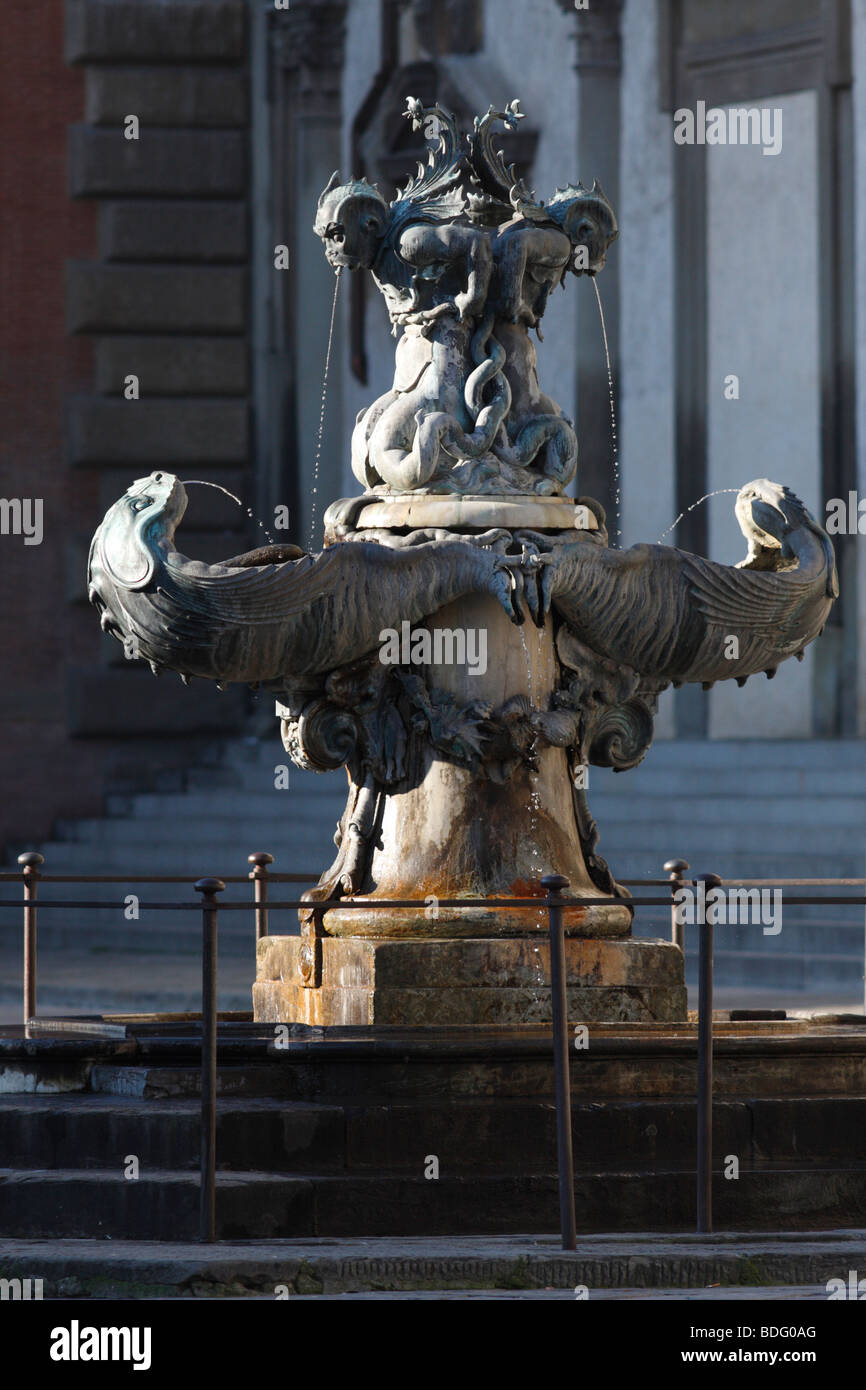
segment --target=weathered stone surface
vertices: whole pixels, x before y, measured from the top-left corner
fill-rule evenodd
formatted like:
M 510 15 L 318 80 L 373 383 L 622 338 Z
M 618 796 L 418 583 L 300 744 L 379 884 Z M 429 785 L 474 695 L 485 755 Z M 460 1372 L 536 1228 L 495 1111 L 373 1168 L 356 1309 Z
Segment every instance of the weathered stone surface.
M 241 269 L 186 267 L 181 268 L 102 265 L 90 262 L 68 262 L 67 267 L 67 327 L 69 332 L 137 332 L 236 333 L 243 331 L 246 318 L 246 274 Z
M 172 126 L 246 126 L 248 117 L 247 84 L 241 71 L 223 67 L 156 66 L 138 67 L 91 66 L 86 73 L 86 118 L 89 123 L 121 125 L 128 114 L 136 114 L 143 129 L 149 125 Z
M 240 60 L 245 53 L 245 4 L 240 0 L 150 0 L 67 0 L 65 58 L 69 63 L 92 62 L 116 62 L 125 58 L 133 62 L 190 60 L 196 62 Z
M 295 1021 L 327 1025 L 434 1025 L 443 1026 L 546 1023 L 551 1019 L 549 949 L 545 939 L 498 938 L 443 941 L 325 938 L 322 942 L 322 987 L 310 990 L 301 986 L 297 958 L 302 943 L 298 937 L 267 937 L 258 943 L 257 983 L 253 990 L 255 1017 L 263 1021 Z M 658 1022 L 684 1020 L 687 1011 L 680 950 L 668 942 L 642 940 L 612 941 L 566 938 L 567 994 L 570 1021 Z
M 612 895 L 612 887 L 590 874 L 575 812 L 563 735 L 556 733 L 557 742 L 538 739 L 531 766 L 516 753 L 503 778 L 495 757 L 486 777 L 465 758 L 451 758 L 447 739 L 420 749 L 402 777 L 390 776 L 390 793 L 378 814 L 376 834 L 369 836 L 369 870 L 353 880 L 355 907 L 343 909 L 338 901 L 328 913 L 326 931 L 333 936 L 440 938 L 530 935 L 548 930 L 545 907 L 503 906 L 494 911 L 484 907 L 440 905 L 436 913 L 407 908 L 357 907 L 367 898 L 391 899 L 530 898 L 541 895 L 540 876 L 551 873 L 565 873 L 579 905 L 563 910 L 566 929 L 587 937 L 629 937 L 632 917 L 625 903 L 598 902 Z M 494 598 L 474 594 L 440 607 L 428 626 L 441 631 L 469 630 L 484 634 L 488 656 L 483 670 L 454 658 L 444 649 L 427 664 L 425 680 L 456 710 L 512 711 L 516 701 L 543 712 L 555 708 L 558 670 L 552 620 L 528 632 L 518 628 Z M 345 835 L 341 846 L 347 850 L 353 841 Z
M 620 1237 L 582 1236 L 578 1252 L 560 1252 L 558 1239 L 520 1236 L 380 1237 L 372 1248 L 367 1238 L 343 1238 L 312 1246 L 307 1239 L 259 1240 L 253 1248 L 243 1242 L 209 1245 L 182 1241 L 178 1232 L 158 1250 L 135 1241 L 46 1241 L 39 1250 L 45 1297 L 130 1298 L 190 1298 L 206 1289 L 210 1297 L 270 1296 L 276 1284 L 285 1284 L 293 1297 L 322 1293 L 329 1296 L 388 1291 L 438 1290 L 437 1299 L 508 1296 L 503 1290 L 522 1290 L 548 1301 L 556 1297 L 573 1300 L 576 1285 L 628 1299 L 640 1288 L 650 1297 L 664 1289 L 670 1297 L 692 1300 L 731 1286 L 746 1297 L 789 1300 L 811 1295 L 842 1270 L 863 1269 L 864 1239 L 860 1231 L 836 1231 L 825 1235 L 811 1230 L 779 1238 L 761 1234 L 716 1234 L 702 1241 L 693 1234 Z M 32 1278 L 33 1243 L 9 1238 L 2 1247 L 4 1273 L 11 1278 Z
M 143 127 L 137 140 L 126 140 L 123 130 L 77 124 L 69 128 L 69 190 L 72 197 L 98 197 L 122 194 L 135 195 L 224 197 L 244 194 L 246 176 L 245 137 L 236 131 L 154 130 Z
M 99 241 L 101 258 L 108 261 L 234 262 L 245 261 L 247 253 L 247 209 L 244 201 L 188 200 L 172 200 L 162 201 L 129 199 L 102 203 L 99 212 Z
M 256 1020 L 267 1022 L 291 1021 L 322 1025 L 366 1026 L 370 1025 L 437 1026 L 550 1023 L 552 1016 L 549 988 L 501 988 L 399 989 L 323 988 L 316 991 L 267 980 L 252 987 Z M 568 986 L 567 1001 L 569 1023 L 613 1021 L 641 1023 L 676 1020 L 684 1015 L 686 1006 L 685 986 L 644 986 L 596 987 Z
M 546 932 L 534 940 L 526 937 L 450 940 L 383 940 L 327 937 L 322 941 L 323 965 L 332 987 L 415 988 L 422 980 L 425 988 L 510 988 L 550 989 L 549 945 Z M 565 937 L 567 983 L 596 987 L 627 984 L 676 985 L 682 984 L 682 953 L 670 942 L 636 937 L 625 941 Z M 287 980 L 295 976 L 300 937 L 273 935 L 263 938 L 257 946 L 257 979 L 262 980 Z
M 70 402 L 67 458 L 72 465 L 87 466 L 128 462 L 137 466 L 171 461 L 223 463 L 240 463 L 246 459 L 248 448 L 248 413 L 246 402 L 181 400 L 109 400 L 97 397 L 77 397 Z
M 139 377 L 141 399 L 154 395 L 244 395 L 248 385 L 247 344 L 243 338 L 171 337 L 123 335 L 98 339 L 95 346 L 96 389 L 104 394 L 122 395 L 126 376 L 132 372 Z

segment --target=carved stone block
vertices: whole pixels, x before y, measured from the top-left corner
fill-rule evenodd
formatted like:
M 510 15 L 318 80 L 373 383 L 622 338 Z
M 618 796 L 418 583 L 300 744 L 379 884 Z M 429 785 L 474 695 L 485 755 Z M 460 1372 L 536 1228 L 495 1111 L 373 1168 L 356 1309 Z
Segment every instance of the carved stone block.
M 314 989 L 303 987 L 299 961 L 301 942 L 297 937 L 268 937 L 258 943 L 257 979 L 253 991 L 255 1019 L 265 1022 L 301 1022 L 324 1025 L 508 1025 L 551 1022 L 549 948 L 545 935 L 536 940 L 511 938 L 424 941 L 327 938 L 322 942 L 322 986 Z M 604 941 L 566 937 L 568 1022 L 674 1022 L 686 1019 L 686 992 L 682 980 L 682 952 L 669 942 L 644 940 Z

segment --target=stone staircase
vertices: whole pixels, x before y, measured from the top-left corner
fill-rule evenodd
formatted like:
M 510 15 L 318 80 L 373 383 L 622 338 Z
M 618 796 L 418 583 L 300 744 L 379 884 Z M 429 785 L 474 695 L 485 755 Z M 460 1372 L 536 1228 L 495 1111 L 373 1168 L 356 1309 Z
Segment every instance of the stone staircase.
M 199 920 L 195 913 L 142 912 L 138 922 L 125 919 L 122 902 L 129 892 L 143 897 L 197 899 L 191 884 L 203 874 L 247 874 L 247 853 L 261 849 L 274 854 L 276 871 L 309 873 L 311 883 L 331 861 L 333 831 L 345 804 L 345 773 L 318 775 L 289 767 L 289 788 L 278 788 L 276 769 L 288 763 L 275 737 L 238 739 L 211 751 L 202 764 L 167 780 L 158 792 L 108 797 L 104 818 L 56 822 L 53 840 L 40 846 L 47 873 L 144 873 L 185 875 L 190 883 L 157 887 L 135 885 L 41 885 L 40 898 L 75 896 L 116 903 L 116 909 L 41 914 L 40 941 L 47 950 L 68 947 L 192 954 L 199 951 Z M 715 871 L 725 877 L 862 876 L 866 859 L 866 744 L 850 741 L 748 741 L 736 742 L 658 742 L 640 767 L 623 775 L 591 768 L 589 802 L 601 830 L 600 849 L 619 878 L 658 878 L 666 858 L 685 857 L 694 873 Z M 718 985 L 840 991 L 855 1001 L 863 991 L 864 909 L 783 906 L 781 934 L 765 936 L 760 926 L 720 927 L 715 935 Z M 252 922 L 247 914 L 225 912 L 221 919 L 221 954 L 238 957 L 250 953 Z M 635 920 L 640 935 L 669 935 L 669 915 L 665 909 L 648 909 Z M 295 930 L 294 912 L 272 914 L 272 932 Z M 688 973 L 693 978 L 695 933 L 687 931 Z M 250 894 L 247 885 L 232 886 L 234 899 Z
M 863 877 L 866 869 L 866 744 L 854 741 L 745 741 L 670 741 L 655 745 L 641 766 L 623 775 L 592 768 L 589 777 L 589 803 L 601 830 L 600 850 L 620 878 L 653 878 L 665 860 L 677 856 L 689 862 L 691 873 L 714 872 L 725 878 Z M 780 934 L 765 934 L 760 924 L 718 926 L 715 933 L 716 980 L 720 986 L 839 993 L 854 1001 L 863 998 L 864 948 L 864 907 L 784 905 L 797 890 L 782 890 Z M 669 934 L 669 914 L 650 910 L 635 919 L 638 934 Z M 697 933 L 686 927 L 687 980 L 696 981 Z
M 295 1029 L 282 1049 L 266 1025 L 224 1024 L 220 1027 L 217 1122 L 217 1233 L 221 1239 L 492 1234 L 557 1231 L 558 1219 L 553 1061 L 548 1030 L 408 1030 Z M 0 1029 L 0 1226 L 6 1239 L 194 1240 L 198 1203 L 200 1041 L 196 1025 L 131 1025 L 117 1041 L 61 1035 L 24 1040 Z M 858 1027 L 726 1023 L 717 1023 L 714 1116 L 714 1207 L 717 1230 L 825 1230 L 860 1226 L 866 1219 L 866 1166 L 860 1157 L 866 1105 L 866 1038 Z M 648 1039 L 620 1025 L 599 1025 L 571 1069 L 577 1221 L 579 1231 L 689 1231 L 695 1222 L 695 1027 L 657 1028 Z M 738 1181 L 725 1180 L 722 1155 L 738 1157 Z M 140 1167 L 131 1180 L 127 1165 L 134 1154 Z
M 192 913 L 150 912 L 142 906 L 138 922 L 125 919 L 123 901 L 128 893 L 138 893 L 142 900 L 198 900 L 192 885 L 201 876 L 247 875 L 250 852 L 263 849 L 275 856 L 274 871 L 308 874 L 312 885 L 334 857 L 333 834 L 346 801 L 346 773 L 316 775 L 291 766 L 277 739 L 248 737 L 211 750 L 201 765 L 164 779 L 159 791 L 132 795 L 109 795 L 105 817 L 56 821 L 53 840 L 40 846 L 46 874 L 129 874 L 184 875 L 189 884 L 139 885 L 131 876 L 127 885 L 40 885 L 39 899 L 74 897 L 116 903 L 116 909 L 43 912 L 39 922 L 39 941 L 48 949 L 88 945 L 92 948 L 186 954 L 200 951 L 199 917 Z M 223 912 L 220 921 L 220 953 L 233 957 L 250 954 L 253 928 L 251 913 Z M 273 913 L 271 931 L 296 930 L 295 912 Z M 271 897 L 298 898 L 306 883 L 272 887 Z M 229 885 L 224 898 L 252 900 L 251 885 Z M 277 769 L 288 769 L 288 787 L 277 787 Z

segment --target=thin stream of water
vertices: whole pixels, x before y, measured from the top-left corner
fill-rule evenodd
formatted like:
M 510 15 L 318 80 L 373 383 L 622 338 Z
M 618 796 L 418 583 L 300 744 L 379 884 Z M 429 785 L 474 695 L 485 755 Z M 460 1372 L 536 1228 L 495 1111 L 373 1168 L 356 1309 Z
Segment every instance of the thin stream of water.
M 335 282 L 323 379 L 320 414 L 314 463 L 314 474 L 312 490 L 311 524 L 309 550 L 313 551 L 315 539 L 317 493 L 318 489 L 318 478 L 323 438 L 328 378 L 334 331 L 337 300 L 343 266 L 338 266 L 336 270 Z
M 597 279 L 593 275 L 592 280 L 600 317 L 607 371 L 612 444 L 614 485 L 615 521 L 614 546 L 618 547 L 621 541 L 620 494 L 620 479 L 618 449 L 617 424 L 610 354 L 605 318 Z
M 660 536 L 657 543 L 661 543 L 665 536 L 672 532 L 687 513 L 691 512 L 699 505 L 713 497 L 726 493 L 735 493 L 740 490 L 736 488 L 720 488 L 699 498 L 684 511 L 680 513 L 674 521 Z
M 540 876 L 541 866 L 536 840 L 540 799 L 537 788 L 531 784 L 529 803 L 529 839 L 533 864 L 529 877 L 533 883 Z M 524 625 L 520 625 L 520 632 L 526 663 L 528 692 L 531 705 L 535 707 L 534 685 L 532 661 L 526 638 Z M 546 983 L 537 942 L 533 947 L 537 977 L 536 984 L 535 1001 L 536 1011 L 539 1011 L 539 992 L 546 994 Z M 535 926 L 543 932 L 544 926 L 544 909 L 538 909 Z M 542 630 L 537 630 L 538 644 L 538 654 L 540 658 L 544 634 Z M 529 772 L 530 779 L 535 775 Z
M 184 487 L 195 484 L 211 487 L 222 492 L 239 506 L 243 507 L 242 500 L 221 485 L 205 480 L 182 480 Z M 255 516 L 250 508 L 245 508 L 247 515 L 254 520 L 264 533 L 269 543 L 274 544 L 274 539 L 261 520 Z

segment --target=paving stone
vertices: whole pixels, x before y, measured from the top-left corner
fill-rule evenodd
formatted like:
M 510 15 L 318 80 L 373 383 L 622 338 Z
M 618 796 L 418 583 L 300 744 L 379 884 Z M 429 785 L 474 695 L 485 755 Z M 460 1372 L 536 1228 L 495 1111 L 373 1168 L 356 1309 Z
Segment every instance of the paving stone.
M 121 125 L 128 114 L 137 114 L 142 129 L 148 125 L 175 126 L 246 126 L 248 118 L 247 82 L 240 70 L 222 67 L 157 66 L 135 67 L 125 64 L 121 66 L 95 66 L 88 69 L 86 76 L 86 120 L 92 124 Z
M 130 61 L 137 62 L 152 60 L 166 62 L 185 60 L 204 62 L 241 60 L 245 51 L 245 4 L 240 0 L 144 0 L 67 0 L 65 58 L 69 63 Z
M 124 266 L 72 261 L 67 263 L 67 328 L 69 332 L 123 332 L 238 333 L 244 330 L 246 318 L 246 275 L 244 270 L 212 267 Z
M 246 186 L 246 137 L 235 131 L 207 131 L 183 129 L 159 130 L 143 128 L 137 140 L 126 139 L 122 129 L 76 124 L 69 127 L 69 192 L 72 197 L 100 197 L 120 194 L 139 195 L 224 197 L 243 194 Z
M 101 258 L 108 261 L 154 261 L 235 262 L 246 260 L 247 252 L 247 207 L 244 201 L 130 199 L 104 202 L 99 208 L 99 237 Z

